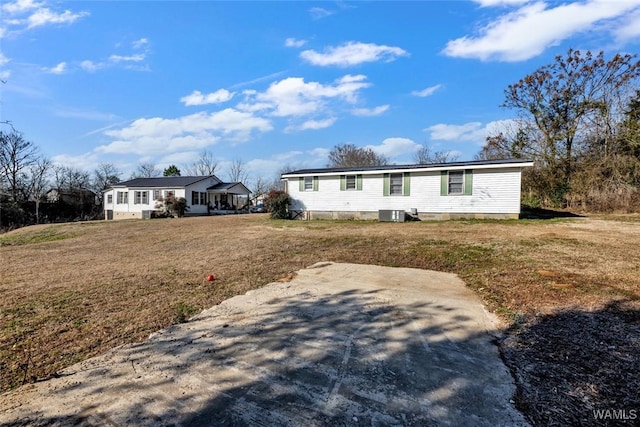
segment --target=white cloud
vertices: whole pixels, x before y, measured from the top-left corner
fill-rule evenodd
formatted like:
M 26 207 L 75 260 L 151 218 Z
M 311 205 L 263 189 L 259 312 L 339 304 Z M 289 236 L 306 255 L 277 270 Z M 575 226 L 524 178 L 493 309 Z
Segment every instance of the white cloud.
M 88 60 L 85 60 L 80 63 L 80 67 L 84 70 L 89 72 L 93 72 L 104 67 L 104 64 L 100 63 L 96 63 L 92 61 Z
M 59 75 L 65 73 L 67 65 L 66 62 L 62 62 L 51 68 L 44 67 L 43 70 L 44 71 L 51 74 L 55 74 Z
M 242 109 L 249 109 L 257 105 L 263 110 L 270 109 L 269 114 L 280 117 L 295 116 L 303 116 L 322 112 L 327 106 L 326 102 L 330 100 L 340 100 L 350 103 L 355 103 L 358 98 L 358 92 L 362 89 L 370 86 L 364 75 L 345 75 L 331 84 L 324 85 L 318 82 L 305 82 L 303 78 L 297 77 L 291 77 L 272 83 L 266 91 L 247 96 L 247 102 L 242 104 Z
M 412 154 L 419 150 L 421 145 L 410 139 L 398 137 L 390 137 L 392 138 L 387 138 L 379 145 L 369 145 L 365 148 L 370 148 L 378 154 L 380 154 L 390 158 L 401 156 L 408 154 Z
M 0 66 L 4 66 L 5 65 L 9 62 L 10 62 L 10 59 L 8 58 L 0 51 Z
M 432 95 L 437 91 L 442 88 L 442 84 L 436 84 L 438 85 L 431 86 L 419 91 L 412 91 L 411 94 L 418 97 L 427 97 Z
M 448 42 L 443 51 L 447 56 L 485 60 L 495 60 L 511 62 L 527 60 L 541 54 L 545 49 L 582 32 L 595 31 L 597 25 L 618 18 L 622 19 L 628 14 L 639 8 L 638 1 L 589 0 L 584 2 L 566 3 L 553 3 L 554 7 L 542 1 L 522 6 L 516 10 L 503 15 L 483 27 L 477 36 L 465 36 Z M 611 23 L 607 28 L 618 28 L 617 23 Z
M 42 8 L 37 10 L 30 16 L 27 19 L 29 29 L 49 24 L 70 24 L 83 17 L 90 14 L 87 12 L 74 13 L 69 10 L 59 13 L 52 11 L 48 8 Z
M 42 1 L 41 3 L 34 2 L 33 0 L 17 0 L 17 1 L 5 3 L 2 7 L 2 11 L 6 12 L 10 14 L 17 14 L 26 12 L 30 10 L 39 8 L 43 5 Z
M 624 42 L 629 41 L 640 38 L 640 8 L 633 13 L 628 14 L 620 23 L 614 30 L 615 38 L 620 42 Z
M 285 41 L 285 46 L 288 47 L 296 47 L 296 48 L 304 46 L 307 42 L 306 40 L 300 40 L 293 38 L 287 38 Z
M 184 106 L 194 106 L 201 105 L 222 103 L 230 100 L 235 94 L 225 89 L 219 89 L 218 91 L 207 94 L 206 95 L 197 90 L 188 95 L 181 98 L 180 101 L 186 105 Z
M 387 111 L 391 107 L 388 105 L 382 105 L 370 109 L 364 108 L 358 108 L 351 110 L 351 113 L 356 116 L 363 117 L 367 117 L 378 116 L 382 114 Z
M 364 63 L 381 61 L 390 62 L 400 57 L 410 55 L 406 50 L 397 47 L 382 45 L 377 45 L 372 43 L 348 42 L 339 46 L 325 48 L 322 54 L 313 50 L 306 50 L 300 53 L 301 58 L 314 65 L 323 66 L 338 66 L 345 67 Z
M 11 71 L 7 70 L 4 70 L 0 71 L 0 80 L 6 80 L 10 77 L 11 73 Z
M 0 39 L 4 38 L 5 37 L 7 33 L 7 29 L 4 27 L 0 27 Z
M 109 61 L 116 63 L 127 62 L 140 62 L 144 60 L 146 55 L 142 54 L 135 54 L 127 56 L 119 55 L 114 54 L 109 57 Z
M 430 140 L 436 140 L 460 142 L 473 142 L 483 146 L 487 136 L 495 134 L 513 127 L 515 122 L 514 120 L 499 120 L 490 122 L 484 125 L 480 122 L 469 122 L 461 125 L 445 124 L 437 124 L 429 127 L 423 130 L 429 132 Z
M 90 152 L 83 154 L 74 156 L 65 154 L 56 155 L 51 158 L 52 162 L 57 165 L 65 166 L 81 170 L 90 171 L 94 170 L 96 165 L 101 162 L 100 156 L 94 152 Z
M 147 38 L 141 38 L 132 42 L 132 47 L 135 49 L 140 49 L 148 45 L 149 42 Z
M 106 130 L 105 134 L 115 139 L 112 143 L 98 147 L 98 151 L 104 153 L 134 153 L 142 155 L 152 153 L 170 153 L 186 149 L 203 148 L 215 143 L 222 137 L 237 141 L 243 141 L 248 139 L 252 132 L 266 132 L 273 129 L 271 123 L 264 118 L 256 117 L 251 114 L 228 108 L 224 110 L 208 114 L 203 112 L 173 119 L 158 118 L 138 119 L 125 128 L 113 130 Z
M 336 12 L 332 11 L 319 7 L 314 7 L 308 10 L 314 20 L 321 19 L 332 15 Z
M 333 125 L 337 119 L 335 117 L 331 117 L 323 120 L 308 120 L 304 122 L 300 125 L 295 125 L 289 126 L 283 131 L 287 132 L 324 129 Z

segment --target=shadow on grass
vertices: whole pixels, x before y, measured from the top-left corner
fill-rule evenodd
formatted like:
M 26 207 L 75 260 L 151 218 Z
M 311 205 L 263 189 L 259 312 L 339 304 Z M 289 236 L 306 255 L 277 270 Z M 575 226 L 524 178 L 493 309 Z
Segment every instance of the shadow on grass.
M 121 347 L 110 355 L 83 363 L 76 374 L 48 389 L 49 396 L 63 406 L 59 412 L 17 409 L 18 417 L 3 426 L 74 425 L 292 426 L 393 425 L 522 425 L 527 423 L 508 401 L 514 390 L 509 373 L 499 359 L 495 341 L 462 307 L 431 303 L 391 304 L 379 289 L 366 292 L 353 289 L 330 295 L 307 293 L 266 300 L 254 310 L 224 304 L 186 323 L 175 326 L 143 343 Z
M 523 207 L 521 208 L 520 219 L 546 219 L 569 218 L 581 218 L 585 216 L 581 215 L 566 211 L 560 211 L 548 209 L 539 208 Z
M 579 310 L 568 310 L 530 320 L 508 331 L 508 337 L 502 344 L 503 357 L 515 376 L 518 386 L 516 401 L 518 408 L 525 413 L 534 424 L 544 426 L 637 425 L 640 421 L 640 311 L 625 306 L 624 302 L 613 302 L 601 310 L 590 312 Z M 598 412 L 601 419 L 595 419 Z

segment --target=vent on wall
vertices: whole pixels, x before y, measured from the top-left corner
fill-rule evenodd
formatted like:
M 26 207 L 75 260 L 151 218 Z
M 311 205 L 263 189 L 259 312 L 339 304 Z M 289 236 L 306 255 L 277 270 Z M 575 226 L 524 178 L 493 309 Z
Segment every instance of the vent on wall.
M 379 210 L 379 222 L 404 222 L 405 218 L 405 210 Z

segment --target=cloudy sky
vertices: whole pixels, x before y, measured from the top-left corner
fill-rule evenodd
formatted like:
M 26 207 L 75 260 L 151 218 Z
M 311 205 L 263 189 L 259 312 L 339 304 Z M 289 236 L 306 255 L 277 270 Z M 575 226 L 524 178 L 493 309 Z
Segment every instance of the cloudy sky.
M 84 1 L 17 0 L 1 2 L 0 28 L 0 121 L 8 120 L 54 162 L 92 171 L 99 162 L 115 163 L 125 178 L 141 163 L 188 166 L 206 149 L 219 160 L 218 175 L 224 179 L 229 163 L 240 160 L 250 168 L 252 177 L 273 178 L 282 166 L 325 167 L 329 150 L 336 144 L 350 143 L 370 147 L 397 163 L 410 163 L 421 143 L 437 150 L 457 152 L 460 160 L 469 160 L 478 152 L 487 133 L 506 125 L 516 112 L 501 108 L 505 87 L 571 49 L 637 53 L 640 46 L 640 0 L 527 1 L 515 0 L 354 2 Z

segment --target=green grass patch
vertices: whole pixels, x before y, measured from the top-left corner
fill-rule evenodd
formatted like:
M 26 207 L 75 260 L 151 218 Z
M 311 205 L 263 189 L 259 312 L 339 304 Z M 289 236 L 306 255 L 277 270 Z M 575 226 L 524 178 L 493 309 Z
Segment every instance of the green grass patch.
M 70 238 L 77 237 L 80 233 L 67 230 L 63 226 L 55 225 L 31 231 L 27 230 L 17 233 L 0 237 L 0 246 L 16 246 L 49 242 L 64 240 Z

